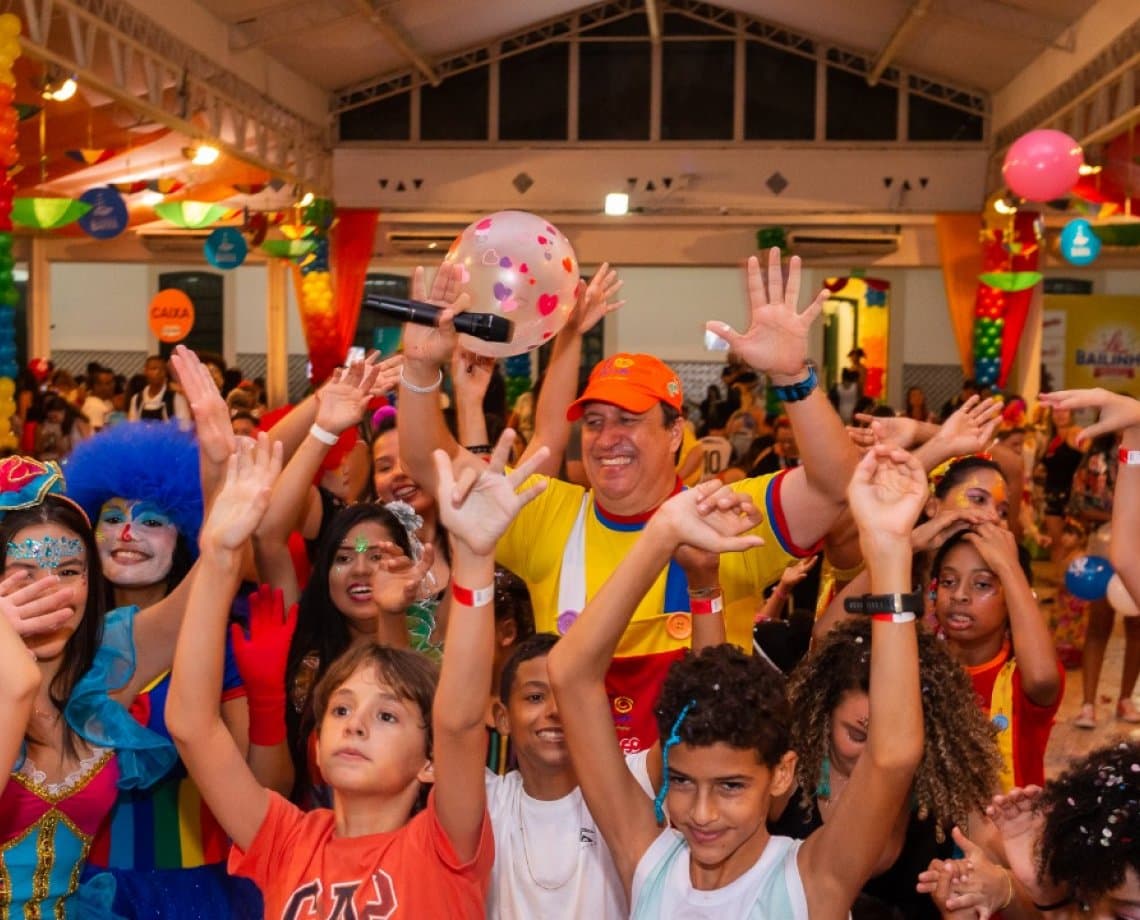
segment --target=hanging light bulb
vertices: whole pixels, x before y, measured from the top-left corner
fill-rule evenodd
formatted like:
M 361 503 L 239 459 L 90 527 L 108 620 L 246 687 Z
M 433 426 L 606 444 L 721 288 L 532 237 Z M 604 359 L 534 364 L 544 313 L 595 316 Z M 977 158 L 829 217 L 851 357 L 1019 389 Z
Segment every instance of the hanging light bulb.
M 215 146 L 203 142 L 189 147 L 183 148 L 183 154 L 193 165 L 200 166 L 208 166 L 214 164 L 220 155 L 220 150 Z
M 45 83 L 42 92 L 42 97 L 46 100 L 60 102 L 67 101 L 75 96 L 78 86 L 76 79 L 71 74 L 61 79 L 51 80 Z

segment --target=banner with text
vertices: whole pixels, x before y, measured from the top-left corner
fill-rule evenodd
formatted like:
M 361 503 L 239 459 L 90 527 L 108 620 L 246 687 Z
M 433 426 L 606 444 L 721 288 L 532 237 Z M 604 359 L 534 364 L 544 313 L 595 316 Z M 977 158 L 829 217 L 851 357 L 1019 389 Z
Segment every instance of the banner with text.
M 1054 335 L 1045 335 L 1043 345 L 1053 353 L 1044 362 L 1046 369 L 1052 370 L 1050 383 L 1053 388 L 1079 388 L 1100 387 L 1140 397 L 1140 296 L 1076 295 L 1045 295 L 1045 322 Z M 1063 337 L 1063 362 L 1057 360 L 1056 352 Z M 1063 379 L 1055 372 L 1063 364 Z

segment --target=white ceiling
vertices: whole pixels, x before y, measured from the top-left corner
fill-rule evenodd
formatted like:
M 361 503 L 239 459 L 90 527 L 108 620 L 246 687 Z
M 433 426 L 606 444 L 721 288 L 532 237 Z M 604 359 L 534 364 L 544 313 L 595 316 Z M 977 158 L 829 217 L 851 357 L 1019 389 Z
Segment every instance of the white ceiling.
M 230 26 L 230 48 L 258 47 L 313 83 L 331 91 L 410 67 L 408 59 L 369 21 L 368 8 L 373 8 L 430 61 L 564 15 L 584 6 L 579 0 L 312 0 L 197 0 L 198 4 Z M 1073 25 L 1096 0 L 926 0 L 927 10 L 907 35 L 893 63 L 965 87 L 997 92 L 1046 48 L 1070 47 Z M 915 0 L 726 0 L 718 5 L 860 51 L 875 53 L 885 46 Z

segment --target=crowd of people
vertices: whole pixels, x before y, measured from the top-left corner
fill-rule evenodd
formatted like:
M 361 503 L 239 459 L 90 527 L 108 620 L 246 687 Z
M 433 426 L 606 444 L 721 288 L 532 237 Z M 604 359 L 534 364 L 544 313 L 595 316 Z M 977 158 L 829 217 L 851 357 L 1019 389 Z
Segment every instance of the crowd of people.
M 578 304 L 554 346 L 539 392 L 513 421 L 495 396 L 496 364 L 462 349 L 452 321 L 464 304 L 453 265 L 413 277 L 413 296 L 444 307 L 439 327 L 406 326 L 400 355 L 348 364 L 296 406 L 266 411 L 250 386 L 185 348 L 147 362 L 143 386 L 116 404 L 114 376 L 92 368 L 89 394 L 52 376 L 19 405 L 34 447 L 0 461 L 0 708 L 0 754 L 12 766 L 0 781 L 0 905 L 3 915 L 135 918 L 843 918 L 1134 917 L 1140 906 L 1140 743 L 1120 741 L 1047 778 L 1043 756 L 1064 689 L 1064 641 L 1095 654 L 1110 617 L 1059 597 L 1051 614 L 1033 594 L 1030 555 L 1059 568 L 1096 532 L 1129 594 L 1140 591 L 1140 402 L 1099 389 L 1042 395 L 1043 429 L 1027 422 L 1023 402 L 965 390 L 936 422 L 915 393 L 901 415 L 863 402 L 859 353 L 830 394 L 807 359 L 807 339 L 827 292 L 800 307 L 800 263 L 772 251 L 766 267 L 748 261 L 748 328 L 708 324 L 732 348 L 724 379 L 739 406 L 711 391 L 694 419 L 676 372 L 652 354 L 620 353 L 602 360 L 579 387 L 582 337 L 619 303 L 620 283 L 607 265 L 579 289 Z M 56 398 L 74 412 L 71 443 L 36 449 Z M 1115 714 L 1134 722 L 1129 684 Z

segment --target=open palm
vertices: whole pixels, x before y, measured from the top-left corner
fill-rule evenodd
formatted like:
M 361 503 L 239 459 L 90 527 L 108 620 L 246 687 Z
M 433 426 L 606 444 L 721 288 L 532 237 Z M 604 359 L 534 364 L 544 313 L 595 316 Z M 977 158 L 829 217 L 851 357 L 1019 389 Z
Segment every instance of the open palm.
M 439 482 L 439 514 L 442 522 L 452 536 L 463 541 L 475 554 L 488 555 L 493 552 L 499 539 L 521 509 L 545 489 L 546 481 L 540 480 L 520 493 L 516 491 L 549 455 L 548 449 L 543 447 L 508 474 L 504 470 L 516 434 L 508 428 L 500 438 L 488 464 L 466 467 L 456 473 L 450 457 L 440 449 L 433 454 Z
M 229 459 L 224 484 L 212 505 L 201 530 L 200 543 L 204 551 L 215 550 L 234 551 L 241 548 L 252 534 L 267 509 L 273 485 L 281 471 L 282 461 L 282 445 L 278 442 L 270 442 L 267 435 L 262 433 L 255 444 L 243 443 Z
M 779 377 L 800 374 L 807 360 L 809 330 L 828 295 L 823 289 L 802 313 L 798 311 L 802 264 L 797 256 L 790 259 L 787 284 L 783 280 L 779 248 L 770 249 L 767 278 L 762 274 L 757 257 L 750 257 L 747 266 L 747 280 L 750 314 L 748 329 L 742 335 L 723 322 L 711 321 L 705 327 L 728 342 L 731 349 L 756 370 Z

